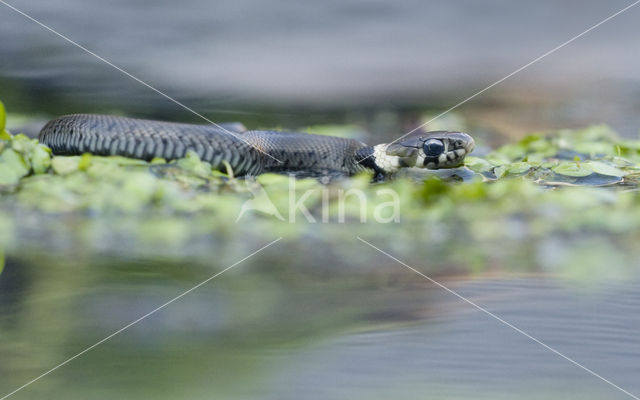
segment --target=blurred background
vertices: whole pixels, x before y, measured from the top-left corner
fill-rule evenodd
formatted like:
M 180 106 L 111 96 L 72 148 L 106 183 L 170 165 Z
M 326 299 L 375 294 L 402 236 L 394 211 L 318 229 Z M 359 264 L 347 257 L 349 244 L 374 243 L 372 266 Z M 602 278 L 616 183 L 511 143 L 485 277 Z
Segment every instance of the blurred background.
M 339 224 L 291 226 L 258 215 L 234 225 L 229 218 L 245 199 L 213 192 L 214 211 L 189 212 L 189 204 L 155 210 L 151 213 L 47 210 L 47 197 L 0 196 L 0 375 L 0 397 L 282 235 L 285 239 L 188 296 L 12 396 L 16 399 L 46 398 L 265 399 L 624 399 L 628 396 L 471 307 L 356 240 L 358 234 L 635 394 L 640 394 L 640 312 L 640 236 L 637 200 L 626 188 L 588 188 L 555 198 L 531 184 L 494 186 L 498 194 L 478 195 L 484 186 L 460 185 L 450 198 L 424 190 L 422 199 L 407 199 L 418 184 L 405 183 L 402 224 Z M 373 144 L 398 136 L 479 91 L 626 6 L 631 0 L 506 1 L 441 0 L 431 1 L 326 0 L 321 2 L 234 0 L 109 0 L 9 0 L 10 4 L 214 121 L 241 121 L 250 128 L 302 129 L 323 124 L 358 126 Z M 515 141 L 530 132 L 607 123 L 627 138 L 637 138 L 640 125 L 639 6 L 633 8 L 474 99 L 438 121 L 439 128 L 466 129 L 486 148 Z M 0 97 L 9 112 L 9 129 L 35 135 L 47 118 L 66 113 L 98 112 L 202 123 L 199 118 L 0 3 Z M 69 210 L 95 193 L 120 194 L 108 184 L 99 193 L 77 179 L 80 196 L 69 196 L 64 188 L 45 187 L 58 204 L 68 198 Z M 130 192 L 145 192 L 133 183 L 126 188 Z M 286 184 L 273 190 L 286 194 Z
M 330 1 L 303 3 L 280 0 L 269 2 L 224 0 L 213 2 L 202 0 L 175 1 L 13 0 L 14 6 L 153 86 L 211 118 L 244 121 L 252 127 L 279 126 L 294 128 L 311 123 L 357 122 L 378 133 L 395 137 L 416 121 L 416 112 L 447 109 L 628 5 L 628 1 L 571 0 L 560 2 L 545 0 L 534 2 L 495 0 L 482 1 Z M 637 50 L 637 22 L 640 10 L 633 8 L 459 108 L 471 123 L 492 130 L 495 134 L 511 137 L 535 130 L 574 127 L 604 122 L 629 135 L 637 133 L 640 103 L 640 56 Z M 55 114 L 89 111 L 113 111 L 167 119 L 194 120 L 198 118 L 3 5 L 0 23 L 0 83 L 2 98 L 9 110 Z

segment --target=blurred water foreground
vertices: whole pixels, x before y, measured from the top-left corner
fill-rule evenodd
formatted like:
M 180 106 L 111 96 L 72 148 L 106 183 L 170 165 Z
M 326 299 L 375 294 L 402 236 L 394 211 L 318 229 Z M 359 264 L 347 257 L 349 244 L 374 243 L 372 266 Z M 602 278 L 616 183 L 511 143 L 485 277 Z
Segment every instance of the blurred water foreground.
M 283 398 L 552 398 L 571 394 L 583 398 L 625 398 L 624 394 L 442 290 L 414 272 L 362 242 L 359 237 L 448 286 L 631 391 L 639 392 L 638 290 L 640 222 L 640 141 L 623 139 L 605 125 L 533 135 L 491 151 L 480 139 L 478 156 L 468 158 L 465 168 L 438 175 L 413 173 L 382 184 L 372 184 L 368 175 L 323 184 L 315 180 L 291 180 L 284 176 L 262 175 L 253 183 L 218 173 L 194 154 L 168 164 L 160 160 L 151 163 L 114 157 L 60 157 L 26 136 L 5 131 L 3 111 L 0 147 L 0 243 L 3 258 L 0 286 L 1 365 L 0 388 L 8 392 L 281 236 L 279 241 L 194 292 L 13 396 L 27 398 L 55 393 L 66 398 L 111 398 L 115 396 L 173 398 Z M 397 193 L 399 218 L 375 214 L 387 197 L 379 195 L 382 189 Z M 316 127 L 316 131 L 346 135 L 362 133 L 358 128 Z M 359 196 L 342 197 L 348 189 L 364 193 L 364 204 Z M 291 211 L 291 196 L 305 205 Z M 253 206 L 238 218 L 247 199 Z

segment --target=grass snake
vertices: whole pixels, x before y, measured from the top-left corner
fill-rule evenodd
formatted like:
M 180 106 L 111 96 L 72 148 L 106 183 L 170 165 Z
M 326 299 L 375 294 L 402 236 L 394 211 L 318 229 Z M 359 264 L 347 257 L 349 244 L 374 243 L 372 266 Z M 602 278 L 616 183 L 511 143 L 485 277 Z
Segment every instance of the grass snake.
M 55 155 L 76 155 L 87 153 L 98 155 L 117 155 L 146 160 L 158 157 L 170 160 L 184 157 L 188 150 L 194 150 L 202 160 L 211 163 L 213 168 L 225 171 L 228 165 L 236 176 L 261 174 L 266 172 L 291 173 L 308 176 L 344 175 L 349 176 L 365 170 L 373 171 L 379 177 L 387 176 L 401 168 L 412 167 L 432 169 L 459 167 L 466 155 L 473 150 L 474 142 L 470 136 L 461 132 L 418 132 L 412 133 L 395 142 L 370 146 L 353 139 L 310 134 L 275 131 L 247 131 L 239 124 L 205 125 L 177 123 L 93 114 L 74 114 L 57 118 L 47 123 L 40 132 L 39 140 L 51 148 Z

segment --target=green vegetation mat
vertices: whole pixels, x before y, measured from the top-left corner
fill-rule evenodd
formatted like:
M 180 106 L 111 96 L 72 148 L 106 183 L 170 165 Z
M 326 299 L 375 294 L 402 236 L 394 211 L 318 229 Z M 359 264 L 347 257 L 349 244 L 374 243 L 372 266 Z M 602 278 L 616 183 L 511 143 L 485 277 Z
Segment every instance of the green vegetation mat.
M 640 196 L 637 189 L 640 176 L 640 140 L 624 140 L 606 126 L 592 126 L 582 130 L 566 130 L 528 136 L 519 142 L 505 145 L 484 155 L 467 157 L 465 168 L 444 173 L 419 171 L 379 184 L 373 184 L 368 174 L 324 184 L 314 179 L 293 180 L 285 176 L 266 174 L 252 181 L 234 178 L 213 170 L 193 153 L 178 161 L 167 163 L 163 160 L 147 162 L 119 157 L 77 156 L 52 156 L 48 148 L 22 134 L 11 135 L 4 129 L 6 115 L 0 109 L 0 245 L 10 249 L 37 246 L 50 247 L 48 243 L 65 237 L 84 249 L 129 249 L 133 252 L 197 252 L 201 248 L 209 248 L 216 237 L 244 239 L 256 236 L 318 237 L 337 242 L 366 231 L 401 250 L 406 242 L 420 242 L 432 258 L 438 252 L 450 254 L 457 248 L 468 248 L 470 243 L 501 243 L 579 233 L 583 239 L 595 234 L 607 234 L 611 254 L 617 246 L 637 242 L 640 223 Z M 387 204 L 393 197 L 386 188 L 397 194 L 399 218 L 384 224 L 377 223 L 393 210 Z M 356 190 L 365 196 L 346 195 Z M 466 251 L 464 257 L 474 257 L 473 251 Z M 246 199 L 252 207 L 243 210 Z M 480 247 L 487 252 L 496 247 Z

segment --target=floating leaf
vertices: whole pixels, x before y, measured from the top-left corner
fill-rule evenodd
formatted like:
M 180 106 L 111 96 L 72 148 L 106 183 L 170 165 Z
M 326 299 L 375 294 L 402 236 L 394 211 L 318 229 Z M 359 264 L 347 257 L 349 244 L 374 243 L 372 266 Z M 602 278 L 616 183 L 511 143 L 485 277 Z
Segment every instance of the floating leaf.
M 502 165 L 495 168 L 494 169 L 494 175 L 499 179 L 503 177 L 506 173 L 508 169 L 508 165 Z
M 56 156 L 51 161 L 51 166 L 56 174 L 65 175 L 69 174 L 78 170 L 79 162 L 78 157 L 72 157 Z
M 477 157 L 466 157 L 465 162 L 465 166 L 477 173 L 485 172 L 491 170 L 492 164 L 485 160 L 481 158 Z
M 529 171 L 532 167 L 529 163 L 525 162 L 515 162 L 517 163 L 512 163 L 501 165 L 497 167 L 493 170 L 494 175 L 499 179 L 506 176 L 511 176 L 520 175 L 525 173 Z
M 209 176 L 211 173 L 211 163 L 201 161 L 197 153 L 192 150 L 188 150 L 184 158 L 178 160 L 178 166 L 188 171 L 190 171 L 200 176 L 205 177 Z
M 550 156 L 551 155 L 539 152 L 535 152 L 527 155 L 527 156 L 523 161 L 527 162 L 533 166 L 538 166 L 544 162 L 544 160 Z
M 26 156 L 30 154 L 31 152 L 38 144 L 36 140 L 32 139 L 27 136 L 23 134 L 18 134 L 12 137 L 11 144 L 12 148 L 17 151 Z
M 517 175 L 522 174 L 529 171 L 531 169 L 531 165 L 529 163 L 525 162 L 517 162 L 510 165 L 509 165 L 506 171 L 508 175 Z
M 51 157 L 47 147 L 41 145 L 37 145 L 31 154 L 31 160 L 32 166 L 34 173 L 39 174 L 45 173 L 51 165 Z
M 30 170 L 29 166 L 24 159 L 21 154 L 12 149 L 7 149 L 0 154 L 0 169 L 7 170 L 11 170 L 19 178 L 20 178 L 28 174 Z
M 557 173 L 557 174 L 575 177 L 582 177 L 587 176 L 593 173 L 591 166 L 587 163 L 563 162 L 558 165 L 552 168 L 553 172 Z
M 598 161 L 590 161 L 588 163 L 594 172 L 598 174 L 603 175 L 621 177 L 626 175 L 626 173 L 620 169 L 605 163 Z

